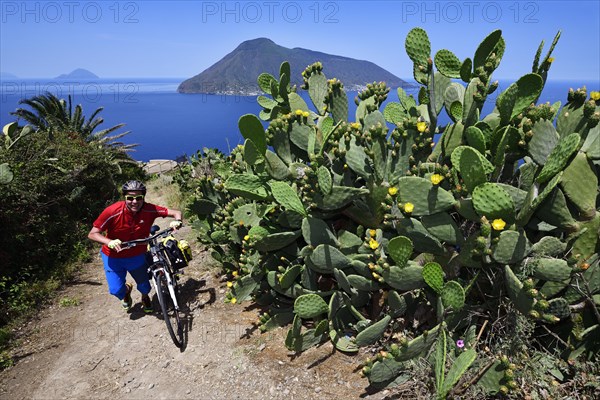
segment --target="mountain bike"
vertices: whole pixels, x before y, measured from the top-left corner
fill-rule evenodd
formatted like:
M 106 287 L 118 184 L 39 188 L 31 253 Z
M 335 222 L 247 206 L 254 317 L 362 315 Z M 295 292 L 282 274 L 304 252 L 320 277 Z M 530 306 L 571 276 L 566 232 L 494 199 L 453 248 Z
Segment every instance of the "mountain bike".
M 180 316 L 180 311 L 179 292 L 177 275 L 179 274 L 179 270 L 174 267 L 171 262 L 161 239 L 170 235 L 175 229 L 169 228 L 160 231 L 158 225 L 152 226 L 150 236 L 146 238 L 124 242 L 120 245 L 123 249 L 139 245 L 148 244 L 148 250 L 149 264 L 148 271 L 151 278 L 152 285 L 156 293 L 169 334 L 174 343 L 178 348 L 182 347 L 184 342 L 183 331 L 183 327 Z

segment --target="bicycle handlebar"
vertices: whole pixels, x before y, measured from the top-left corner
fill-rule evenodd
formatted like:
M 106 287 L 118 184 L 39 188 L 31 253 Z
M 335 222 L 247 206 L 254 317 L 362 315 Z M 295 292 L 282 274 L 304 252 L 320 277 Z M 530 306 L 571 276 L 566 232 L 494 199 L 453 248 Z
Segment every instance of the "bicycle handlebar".
M 145 244 L 157 238 L 157 237 L 164 236 L 169 233 L 173 232 L 175 229 L 171 227 L 170 227 L 158 232 L 157 233 L 146 238 L 133 240 L 124 242 L 121 243 L 121 249 L 125 249 L 136 246 L 140 244 Z

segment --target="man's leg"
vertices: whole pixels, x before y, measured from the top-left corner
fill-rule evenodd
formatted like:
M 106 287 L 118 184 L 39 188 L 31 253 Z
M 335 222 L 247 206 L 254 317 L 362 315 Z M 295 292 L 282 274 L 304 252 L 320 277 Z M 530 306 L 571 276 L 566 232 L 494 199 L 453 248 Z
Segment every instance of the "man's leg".
M 101 254 L 104 265 L 105 274 L 109 289 L 109 293 L 115 296 L 120 300 L 123 300 L 127 292 L 126 281 L 126 276 L 127 270 L 122 265 L 119 259 L 109 257 L 102 253 Z
M 144 254 L 140 256 L 132 257 L 128 270 L 136 282 L 138 291 L 142 294 L 142 303 L 143 311 L 147 313 L 151 313 L 154 311 L 152 305 L 149 295 L 151 288 L 149 280 L 149 276 L 147 269 L 146 258 Z
M 145 254 L 141 254 L 143 255 L 132 257 L 127 259 L 128 261 L 127 269 L 136 282 L 138 289 L 142 295 L 148 295 L 151 289 L 147 268 L 145 257 Z

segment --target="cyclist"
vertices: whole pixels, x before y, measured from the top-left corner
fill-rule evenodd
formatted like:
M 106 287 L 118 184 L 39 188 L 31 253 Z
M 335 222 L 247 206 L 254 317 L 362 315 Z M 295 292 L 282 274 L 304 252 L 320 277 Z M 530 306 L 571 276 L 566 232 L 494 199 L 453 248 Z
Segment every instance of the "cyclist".
M 93 226 L 88 235 L 89 239 L 102 244 L 101 253 L 110 294 L 121 300 L 122 307 L 128 312 L 132 306 L 132 300 L 131 293 L 134 286 L 126 281 L 126 275 L 128 271 L 137 284 L 137 288 L 142 295 L 142 305 L 144 312 L 149 313 L 153 312 L 152 304 L 149 295 L 151 288 L 147 271 L 145 246 L 136 246 L 126 249 L 121 249 L 121 243 L 123 242 L 147 237 L 156 217 L 173 217 L 176 219 L 169 224 L 176 229 L 182 226 L 182 214 L 179 210 L 175 210 L 145 202 L 146 188 L 144 184 L 136 180 L 132 180 L 125 183 L 122 187 L 123 201 L 119 201 L 107 207 L 94 222 Z

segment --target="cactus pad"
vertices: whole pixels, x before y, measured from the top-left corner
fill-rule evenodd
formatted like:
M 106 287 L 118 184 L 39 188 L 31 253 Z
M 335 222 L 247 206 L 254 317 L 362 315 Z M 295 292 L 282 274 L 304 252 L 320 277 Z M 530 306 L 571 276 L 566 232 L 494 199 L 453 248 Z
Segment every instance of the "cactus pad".
M 300 296 L 295 300 L 294 305 L 294 311 L 300 318 L 307 319 L 314 318 L 326 313 L 329 311 L 329 305 L 324 301 L 322 297 L 316 294 L 305 294 Z
M 505 282 L 508 294 L 510 298 L 513 302 L 518 310 L 522 313 L 526 315 L 532 308 L 534 303 L 534 299 L 527 295 L 526 291 L 523 288 L 523 284 L 516 276 L 512 270 L 508 265 L 505 265 Z
M 355 353 L 359 351 L 359 347 L 356 344 L 353 339 L 340 333 L 333 329 L 329 333 L 330 338 L 336 349 L 346 353 Z
M 427 66 L 427 62 L 431 52 L 431 45 L 426 31 L 421 28 L 413 28 L 406 36 L 405 44 L 406 52 L 415 65 Z
M 487 182 L 487 178 L 484 165 L 482 158 L 478 152 L 472 148 L 466 147 L 461 153 L 460 162 L 459 162 L 461 174 L 465 183 L 467 191 L 471 192 L 480 184 Z M 468 127 L 475 129 L 474 127 Z
M 269 198 L 269 194 L 266 186 L 258 176 L 246 174 L 234 174 L 227 179 L 224 185 L 227 190 L 235 194 L 251 200 L 265 200 Z
M 254 248 L 260 251 L 266 252 L 278 250 L 283 248 L 296 241 L 296 240 L 300 235 L 300 231 L 290 231 L 286 232 L 280 232 L 272 233 L 257 240 L 253 245 Z
M 548 301 L 549 306 L 546 312 L 555 316 L 561 319 L 569 317 L 571 314 L 568 301 L 563 298 L 556 298 Z
M 387 302 L 392 316 L 396 318 L 404 315 L 408 307 L 407 302 L 404 296 L 400 296 L 397 291 L 393 290 L 389 290 L 388 295 Z
M 528 145 L 528 151 L 534 161 L 540 165 L 544 165 L 548 157 L 559 141 L 559 136 L 551 121 L 545 120 L 541 120 L 536 122 L 532 129 L 533 135 Z
M 441 294 L 442 302 L 445 308 L 451 308 L 456 311 L 460 310 L 464 306 L 465 300 L 465 292 L 462 286 L 458 282 L 454 281 L 448 281 L 443 287 Z
M 378 290 L 380 288 L 379 284 L 371 279 L 368 279 L 363 276 L 359 275 L 347 275 L 347 279 L 351 287 L 356 290 L 370 292 Z
M 247 114 L 239 118 L 238 125 L 240 131 L 242 135 L 245 139 L 250 139 L 253 143 L 260 154 L 264 154 L 267 148 L 265 131 L 261 122 L 259 118 L 252 114 Z
M 423 278 L 425 282 L 429 286 L 436 292 L 441 295 L 444 285 L 444 280 L 443 282 L 444 273 L 440 264 L 435 262 L 431 262 L 424 265 L 422 270 Z
M 596 207 L 596 202 L 598 187 L 598 178 L 594 169 L 588 160 L 585 153 L 578 153 L 568 166 L 564 172 L 560 183 L 564 190 L 564 194 L 574 203 L 586 219 L 593 215 Z
M 541 171 L 537 177 L 535 182 L 542 183 L 547 181 L 558 173 L 563 170 L 570 158 L 577 149 L 580 141 L 580 136 L 576 133 L 572 133 L 561 140 L 552 151 L 548 157 Z
M 328 225 L 322 219 L 309 216 L 303 219 L 302 224 L 302 234 L 305 241 L 311 246 L 316 247 L 321 244 L 337 245 L 337 241 L 334 234 L 330 230 Z
M 388 253 L 395 262 L 396 266 L 400 267 L 404 267 L 412 254 L 413 250 L 413 246 L 412 241 L 408 238 L 404 236 L 398 236 L 391 239 L 388 243 L 387 249 Z
M 443 49 L 438 51 L 435 55 L 434 60 L 436 66 L 440 73 L 447 77 L 459 79 L 460 77 L 460 71 L 462 64 L 456 55 L 450 51 L 445 49 Z
M 329 194 L 322 196 L 315 195 L 315 201 L 319 209 L 327 211 L 331 211 L 339 209 L 349 204 L 354 200 L 363 196 L 369 193 L 368 189 L 357 188 L 341 186 L 334 186 Z
M 473 205 L 475 209 L 480 216 L 484 216 L 489 220 L 501 218 L 508 224 L 510 224 L 514 221 L 515 215 L 515 207 L 511 196 L 500 186 L 494 183 L 484 183 L 474 188 L 472 197 L 473 201 Z
M 333 184 L 331 174 L 327 168 L 323 166 L 320 166 L 317 171 L 317 176 L 320 190 L 323 195 L 327 195 L 331 192 Z
M 461 166 L 460 161 L 462 157 L 463 152 L 468 149 L 478 155 L 481 163 L 483 166 L 485 175 L 494 171 L 494 167 L 492 163 L 484 157 L 482 153 L 481 153 L 476 149 L 472 147 L 468 146 L 457 146 L 452 150 L 451 157 L 451 161 L 454 168 L 461 172 Z
M 315 248 L 310 257 L 310 261 L 321 271 L 327 271 L 332 274 L 334 268 L 343 269 L 350 266 L 350 260 L 339 250 L 335 247 L 327 244 L 321 244 Z
M 370 345 L 375 343 L 382 338 L 384 333 L 388 326 L 392 318 L 388 315 L 385 315 L 382 319 L 374 323 L 360 332 L 356 337 L 356 344 L 361 347 Z
M 385 269 L 382 273 L 382 277 L 384 278 L 385 282 L 395 289 L 403 291 L 421 288 L 425 285 L 422 272 L 423 268 L 419 266 L 409 266 L 402 268 L 396 266 L 392 266 L 388 269 Z
M 269 175 L 275 179 L 282 180 L 287 178 L 290 174 L 288 167 L 282 159 L 276 154 L 270 150 L 266 150 L 264 155 L 265 165 L 266 170 L 269 174 Z
M 492 257 L 496 261 L 503 264 L 513 264 L 521 261 L 528 255 L 531 249 L 531 245 L 524 232 L 510 231 L 505 231 L 500 234 L 500 239 L 493 249 Z
M 468 145 L 477 150 L 480 154 L 485 154 L 486 148 L 486 140 L 484 135 L 482 131 L 478 127 L 474 126 L 470 126 L 465 129 L 464 133 L 466 141 L 467 141 Z
M 417 177 L 403 177 L 398 180 L 399 197 L 399 201 L 403 203 L 411 203 L 415 206 L 412 214 L 416 216 L 427 215 L 433 214 L 450 209 L 456 203 L 453 195 L 444 189 L 433 185 L 428 179 Z

